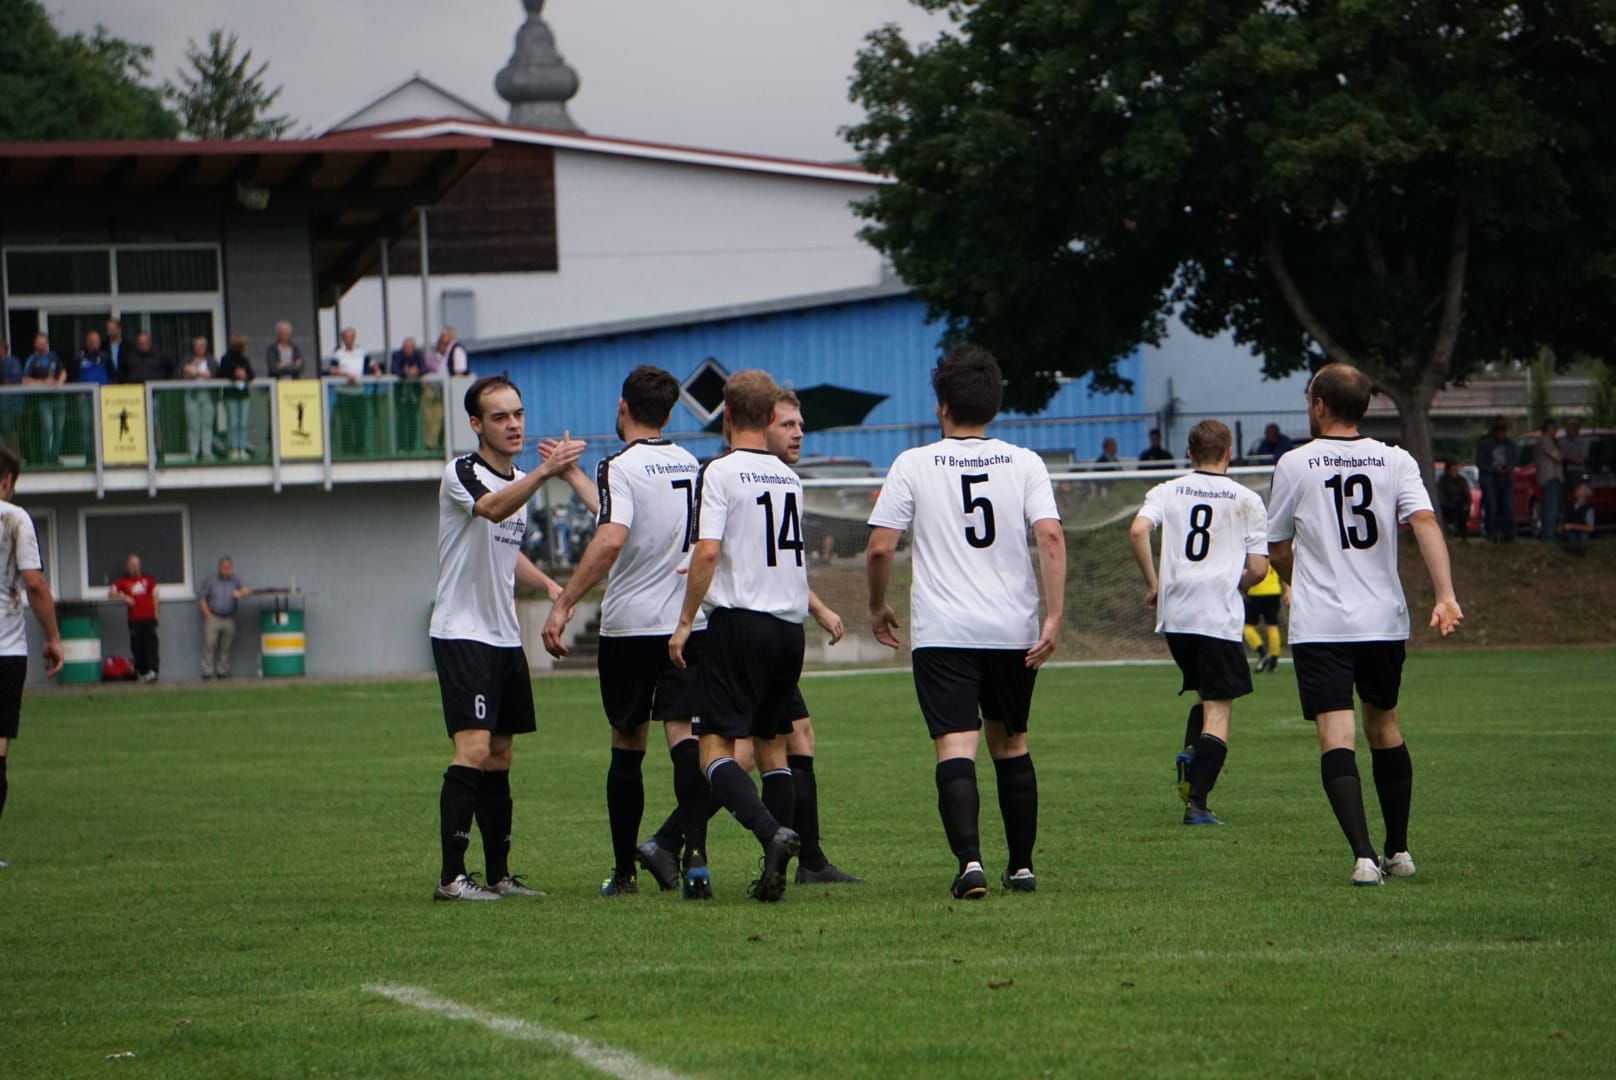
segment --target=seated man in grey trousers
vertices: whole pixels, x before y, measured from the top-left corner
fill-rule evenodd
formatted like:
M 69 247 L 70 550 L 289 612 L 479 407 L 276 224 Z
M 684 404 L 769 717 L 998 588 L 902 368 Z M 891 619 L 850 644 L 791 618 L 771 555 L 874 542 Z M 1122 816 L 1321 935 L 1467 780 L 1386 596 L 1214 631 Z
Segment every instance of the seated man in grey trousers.
M 202 679 L 230 677 L 231 656 L 236 630 L 235 618 L 239 599 L 251 594 L 252 589 L 235 576 L 232 558 L 226 556 L 219 560 L 217 571 L 203 582 L 198 592 L 198 602 L 203 618 L 202 647 Z

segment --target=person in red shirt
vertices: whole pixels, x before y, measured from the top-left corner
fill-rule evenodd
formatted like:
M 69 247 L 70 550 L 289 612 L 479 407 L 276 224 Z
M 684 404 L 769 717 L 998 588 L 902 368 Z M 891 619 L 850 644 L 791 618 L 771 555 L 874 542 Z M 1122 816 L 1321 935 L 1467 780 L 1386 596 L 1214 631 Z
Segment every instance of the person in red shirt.
M 160 665 L 158 635 L 159 603 L 156 579 L 142 573 L 141 561 L 138 555 L 131 553 L 126 560 L 125 575 L 112 583 L 110 597 L 127 605 L 129 635 L 135 668 L 141 681 L 149 683 L 157 680 Z

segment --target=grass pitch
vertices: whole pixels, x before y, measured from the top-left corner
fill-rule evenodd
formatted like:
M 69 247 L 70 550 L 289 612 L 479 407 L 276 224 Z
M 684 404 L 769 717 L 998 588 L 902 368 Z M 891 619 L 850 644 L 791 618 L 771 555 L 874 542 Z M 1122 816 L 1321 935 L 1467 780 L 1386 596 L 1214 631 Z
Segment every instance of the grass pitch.
M 1412 846 L 1420 876 L 1375 890 L 1348 888 L 1351 859 L 1318 785 L 1316 747 L 1285 666 L 1236 707 L 1229 763 L 1212 801 L 1226 828 L 1184 829 L 1170 780 L 1185 707 L 1169 667 L 1045 671 L 1032 730 L 1043 806 L 1037 894 L 958 904 L 946 896 L 953 869 L 936 816 L 931 755 L 905 673 L 807 680 L 819 737 L 818 769 L 828 854 L 870 885 L 792 889 L 779 906 L 745 902 L 757 846 L 733 821 L 715 820 L 710 848 L 717 901 L 704 906 L 654 891 L 606 902 L 595 894 L 610 865 L 603 792 L 608 736 L 591 678 L 539 681 L 541 732 L 517 743 L 514 868 L 551 893 L 548 901 L 433 905 L 437 783 L 448 756 L 432 682 L 33 694 L 27 699 L 0 846 L 15 868 L 0 872 L 0 1075 L 7 1077 L 443 1076 L 464 1068 L 498 1075 L 599 1076 L 551 1044 L 525 1042 L 368 993 L 366 984 L 410 985 L 484 1012 L 587 1038 L 685 1076 L 1608 1076 L 1616 1038 L 1610 1007 L 1613 935 L 1610 677 L 1616 652 L 1411 655 L 1404 685 L 1403 718 L 1416 769 Z M 991 771 L 983 755 L 983 833 L 991 876 L 1004 859 Z M 667 760 L 654 746 L 647 760 L 647 831 L 670 804 Z

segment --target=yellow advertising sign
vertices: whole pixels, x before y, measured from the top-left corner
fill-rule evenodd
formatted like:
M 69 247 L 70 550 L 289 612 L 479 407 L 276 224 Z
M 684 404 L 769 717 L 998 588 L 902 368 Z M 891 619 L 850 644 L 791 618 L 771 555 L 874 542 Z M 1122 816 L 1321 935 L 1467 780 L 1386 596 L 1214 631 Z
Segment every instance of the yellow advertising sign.
M 281 379 L 275 384 L 278 402 L 280 453 L 282 460 L 321 460 L 324 454 L 322 412 L 322 397 L 324 386 L 320 380 Z
M 100 401 L 102 433 L 102 459 L 105 465 L 146 465 L 148 461 L 148 443 L 145 388 L 142 384 L 127 385 L 105 385 L 100 388 Z

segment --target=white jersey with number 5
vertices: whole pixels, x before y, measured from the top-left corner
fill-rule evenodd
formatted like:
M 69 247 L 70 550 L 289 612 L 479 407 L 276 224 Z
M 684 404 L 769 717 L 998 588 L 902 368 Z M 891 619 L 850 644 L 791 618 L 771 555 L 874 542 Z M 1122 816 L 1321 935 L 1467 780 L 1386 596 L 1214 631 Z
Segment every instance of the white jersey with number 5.
M 1037 643 L 1039 591 L 1027 540 L 1027 527 L 1038 520 L 1059 519 L 1048 472 L 1042 460 L 1030 450 L 990 437 L 953 437 L 906 451 L 892 463 L 868 524 L 913 533 L 910 634 L 913 647 L 1024 649 Z
M 1238 586 L 1248 554 L 1267 554 L 1267 513 L 1258 494 L 1226 475 L 1198 470 L 1150 489 L 1138 514 L 1162 531 L 1156 631 L 1199 635 L 1227 641 L 1241 641 L 1245 612 Z
M 732 608 L 767 613 L 788 622 L 803 623 L 808 613 L 808 584 L 801 515 L 803 493 L 798 475 L 778 458 L 764 450 L 734 448 L 702 465 L 697 480 L 697 540 L 720 540 L 720 552 L 711 585 L 703 602 L 705 610 Z
M 1397 528 L 1417 511 L 1433 509 L 1415 461 L 1406 451 L 1363 436 L 1317 438 L 1284 454 L 1276 464 L 1270 501 L 1268 534 L 1271 542 L 1294 539 L 1294 567 L 1292 577 L 1291 641 L 1298 643 L 1405 640 L 1411 623 L 1397 568 Z
M 602 460 L 596 470 L 600 524 L 616 523 L 629 531 L 610 573 L 602 606 L 600 636 L 612 637 L 669 635 L 677 627 L 686 581 L 676 570 L 688 559 L 694 513 L 697 461 L 688 451 L 663 438 L 634 441 L 617 454 Z M 706 619 L 698 614 L 695 629 L 704 628 Z

